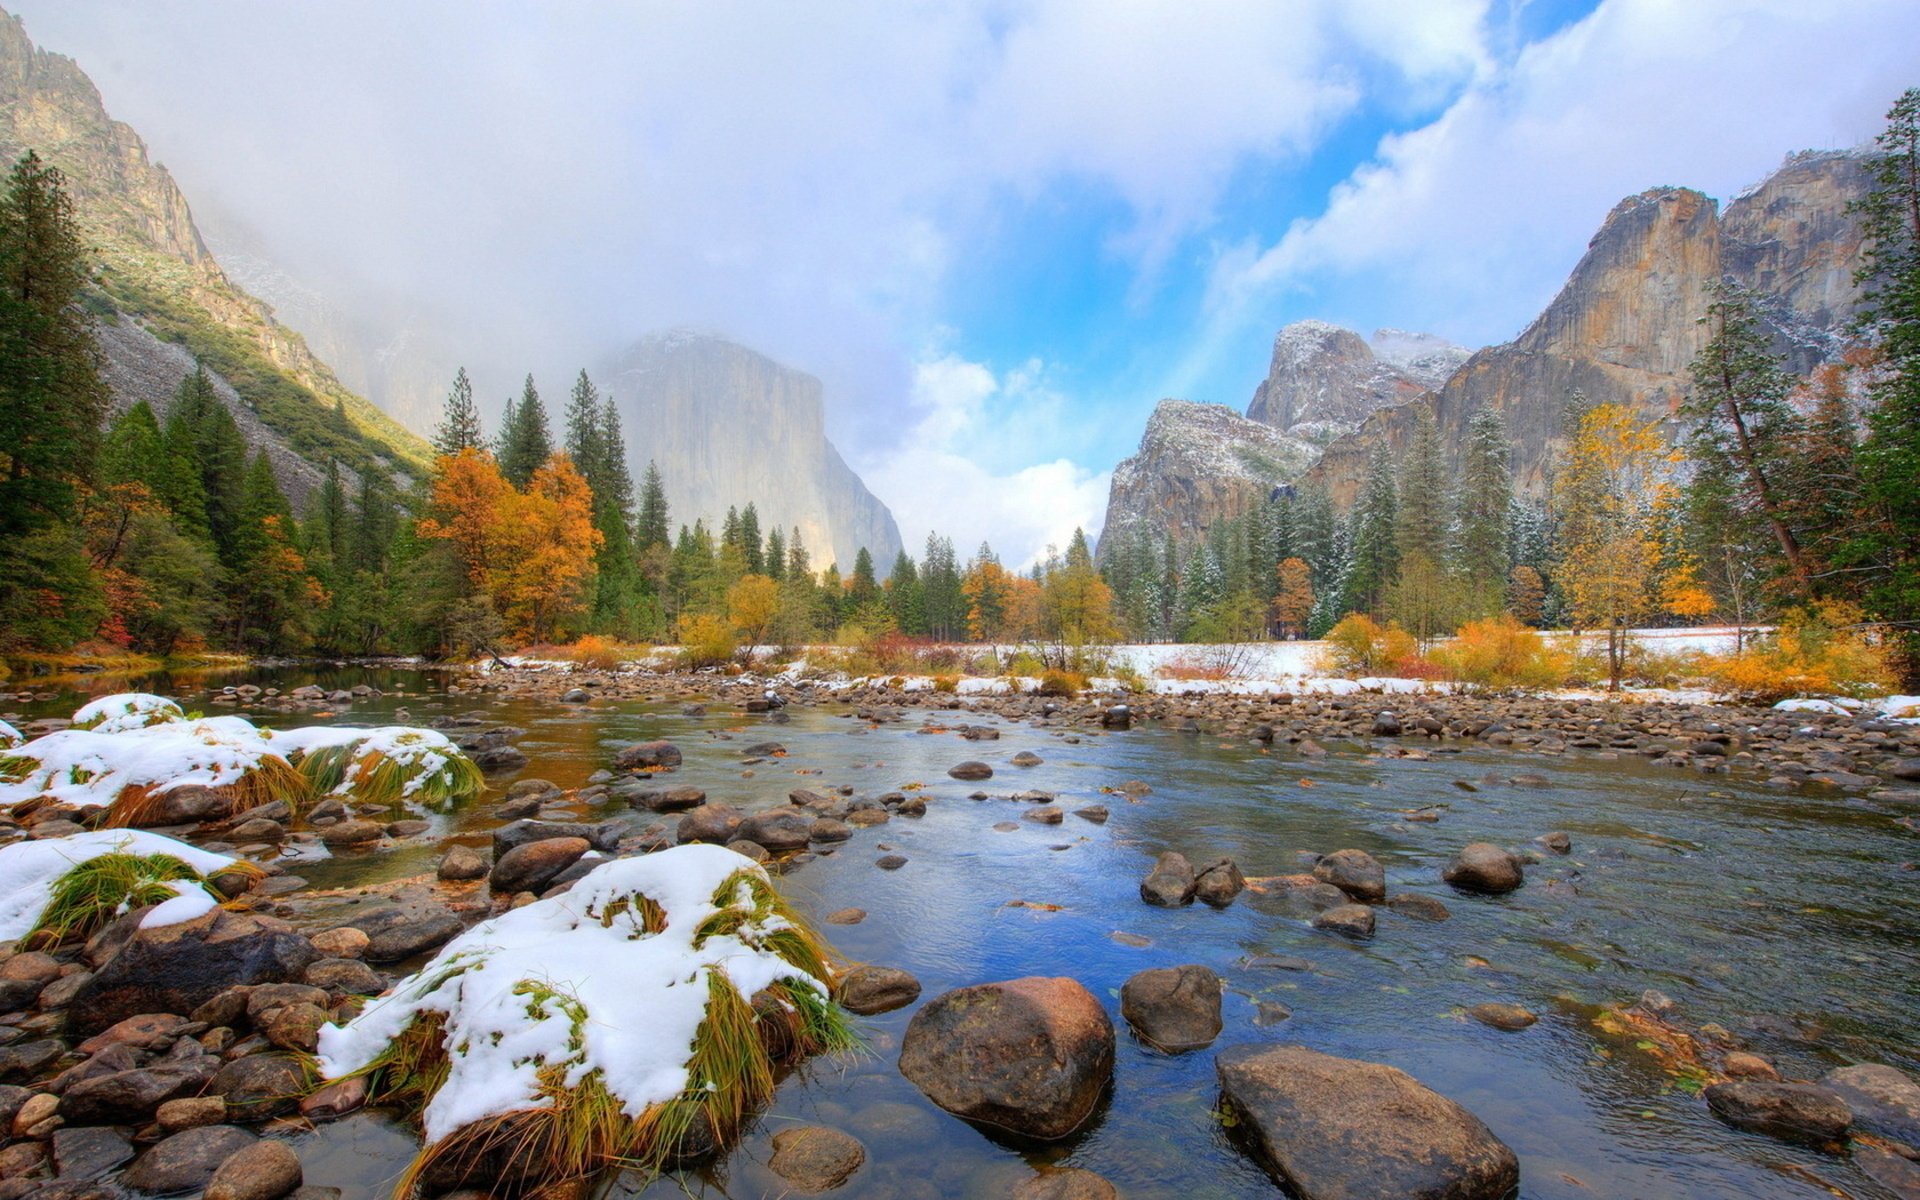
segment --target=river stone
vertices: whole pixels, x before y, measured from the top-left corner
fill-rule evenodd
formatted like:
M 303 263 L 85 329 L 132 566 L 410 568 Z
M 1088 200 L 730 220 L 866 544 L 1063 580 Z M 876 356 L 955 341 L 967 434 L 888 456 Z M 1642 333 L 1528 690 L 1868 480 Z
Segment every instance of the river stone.
M 754 862 L 763 864 L 771 861 L 771 856 L 765 848 L 754 842 L 737 839 L 726 843 L 725 848 Z
M 1310 920 L 1313 928 L 1357 940 L 1371 939 L 1375 935 L 1376 919 L 1373 908 L 1367 905 L 1350 903 L 1334 906 L 1318 913 Z
M 986 763 L 975 760 L 969 760 L 956 765 L 948 770 L 949 776 L 957 780 L 966 781 L 977 781 L 991 778 L 993 774 L 991 767 Z
M 739 839 L 753 842 L 774 853 L 804 849 L 808 845 L 814 820 L 805 813 L 793 807 L 783 807 L 758 812 L 744 818 L 740 823 L 736 835 Z
M 1711 1085 L 1703 1093 L 1713 1115 L 1736 1127 L 1786 1140 L 1825 1143 L 1844 1137 L 1853 1117 L 1846 1101 L 1837 1093 L 1820 1085 L 1752 1079 L 1745 1079 Z
M 1010 761 L 1013 765 L 1023 767 L 1031 767 L 1042 765 L 1044 759 L 1035 752 L 1023 750 L 1015 754 Z
M 1118 1194 L 1113 1184 L 1098 1174 L 1081 1168 L 1048 1168 L 1015 1184 L 1010 1200 L 1117 1200 Z
M 166 1137 L 141 1155 L 124 1174 L 124 1181 L 130 1186 L 157 1196 L 204 1190 L 222 1163 L 235 1153 L 258 1142 L 254 1134 L 230 1125 L 213 1125 L 194 1128 Z
M 372 963 L 387 963 L 399 961 L 442 945 L 463 931 L 465 926 L 459 915 L 444 907 L 433 904 L 389 905 L 357 916 L 349 923 L 369 935 L 369 943 L 363 958 Z
M 150 1013 L 190 1013 L 199 1005 L 230 986 L 297 980 L 318 954 L 307 939 L 289 931 L 271 928 L 248 915 L 216 909 L 193 920 L 147 929 L 138 929 L 90 978 L 67 1010 L 70 1027 L 85 1034 L 101 1030 L 129 1016 Z
M 614 821 L 594 823 L 558 822 L 533 819 L 520 819 L 493 831 L 492 836 L 493 855 L 496 862 L 515 848 L 545 840 L 563 838 L 581 838 L 586 840 L 592 849 L 608 852 L 617 851 L 623 831 L 621 825 Z
M 633 770 L 651 768 L 673 769 L 681 765 L 683 757 L 679 748 L 669 741 L 657 740 L 632 744 L 619 751 L 614 760 L 615 767 L 624 770 Z
M 1139 887 L 1142 900 L 1151 905 L 1166 907 L 1177 907 L 1190 904 L 1195 896 L 1196 881 L 1192 867 L 1186 858 L 1177 852 L 1167 851 L 1159 856 L 1151 872 Z
M 1496 1002 L 1488 1002 L 1472 1006 L 1467 1010 L 1469 1016 L 1487 1026 L 1509 1032 L 1523 1030 L 1535 1024 L 1538 1019 L 1534 1013 L 1518 1005 Z
M 850 970 L 840 981 L 838 999 L 842 1006 L 859 1015 L 873 1015 L 904 1007 L 918 998 L 921 992 L 921 984 L 914 976 L 904 970 L 862 964 Z
M 319 960 L 308 967 L 303 980 L 308 984 L 335 992 L 358 995 L 375 995 L 385 988 L 387 980 L 359 959 L 333 958 Z
M 1484 894 L 1504 894 L 1515 890 L 1522 885 L 1524 878 L 1522 865 L 1518 857 L 1506 850 L 1490 843 L 1470 843 L 1459 851 L 1443 870 L 1442 876 L 1445 881 L 1461 891 Z
M 1244 876 L 1233 859 L 1223 857 L 1212 862 L 1199 870 L 1195 882 L 1195 898 L 1215 908 L 1229 907 L 1246 886 Z
M 163 1061 L 151 1067 L 115 1072 L 85 1079 L 67 1088 L 61 1099 L 59 1114 L 71 1125 L 140 1124 L 149 1118 L 162 1103 L 201 1091 L 213 1077 L 219 1063 L 211 1056 L 203 1054 L 178 1061 Z
M 336 848 L 368 845 L 386 836 L 385 827 L 377 822 L 358 819 L 349 819 L 336 822 L 325 827 L 321 833 L 321 839 L 325 845 Z
M 440 860 L 437 870 L 437 877 L 443 881 L 460 882 L 486 878 L 490 869 L 487 860 L 476 850 L 467 846 L 456 844 L 448 847 Z
M 829 1190 L 843 1184 L 865 1161 L 865 1149 L 858 1140 L 840 1131 L 821 1126 L 802 1126 L 783 1130 L 772 1137 L 773 1153 L 767 1166 L 799 1191 L 814 1192 Z
M 207 1125 L 224 1123 L 227 1119 L 226 1101 L 220 1096 L 195 1096 L 170 1100 L 159 1106 L 155 1113 L 155 1119 L 164 1133 L 172 1133 Z
M 735 840 L 744 817 L 739 810 L 725 803 L 708 803 L 686 812 L 678 823 L 676 834 L 679 843 L 709 843 L 722 845 Z
M 1209 1046 L 1222 1030 L 1222 982 L 1217 974 L 1203 965 L 1191 964 L 1176 967 L 1144 970 L 1129 978 L 1121 989 L 1122 1015 L 1141 1039 L 1164 1052 L 1180 1052 Z
M 1451 914 L 1444 903 L 1435 898 L 1416 893 L 1401 892 L 1388 897 L 1384 902 L 1385 906 L 1400 914 L 1422 920 L 1439 921 L 1450 919 Z
M 908 1026 L 899 1063 L 900 1071 L 938 1106 L 958 1116 L 1034 1138 L 1053 1140 L 1070 1134 L 1090 1117 L 1111 1077 L 1114 1057 L 1114 1027 L 1100 1003 L 1077 981 L 1066 978 L 1028 977 L 1009 981 L 976 985 L 947 992 L 921 1007 Z
M 1300 1200 L 1354 1200 L 1391 1197 L 1424 1200 L 1505 1200 L 1519 1185 L 1517 1156 L 1470 1112 L 1393 1067 L 1325 1055 L 1296 1045 L 1244 1045 L 1221 1050 L 1215 1061 L 1223 1095 L 1268 1166 Z
M 310 1120 L 332 1120 L 358 1110 L 365 1104 L 370 1089 L 365 1076 L 351 1076 L 328 1083 L 316 1089 L 299 1102 L 300 1115 Z
M 572 865 L 591 849 L 590 843 L 582 837 L 560 837 L 540 840 L 514 847 L 496 860 L 489 875 L 489 889 L 497 895 L 508 896 L 524 891 L 540 892 L 558 875 Z
M 246 1122 L 260 1121 L 292 1111 L 309 1085 L 307 1072 L 298 1059 L 288 1054 L 265 1053 L 238 1058 L 221 1067 L 208 1086 L 208 1093 L 224 1097 L 232 1120 Z
M 1321 858 L 1311 872 L 1315 879 L 1338 888 L 1352 899 L 1367 903 L 1382 901 L 1386 895 L 1384 867 L 1372 856 L 1360 849 L 1340 849 Z
M 1820 1082 L 1839 1095 L 1851 1111 L 1855 1128 L 1914 1146 L 1920 1146 L 1920 1083 L 1908 1074 L 1890 1066 L 1874 1064 L 1858 1064 L 1829 1072 Z
M 312 935 L 311 942 L 319 953 L 329 958 L 358 959 L 364 955 L 371 939 L 364 931 L 347 926 L 342 926 Z
M 107 1126 L 56 1129 L 51 1136 L 54 1164 L 59 1177 L 65 1183 L 83 1182 L 98 1178 L 121 1166 L 133 1158 L 136 1151 L 123 1130 Z
M 907 857 L 897 854 L 887 854 L 875 860 L 875 866 L 882 870 L 895 871 L 907 865 L 909 861 Z
M 1890 1192 L 1899 1200 L 1920 1200 L 1920 1163 L 1878 1146 L 1865 1143 L 1854 1143 L 1851 1160 L 1861 1171 Z
M 690 786 L 668 788 L 646 788 L 629 791 L 616 788 L 616 794 L 624 797 L 630 806 L 656 812 L 679 812 L 694 808 L 706 803 L 707 795 L 702 789 Z
M 827 915 L 825 919 L 828 924 L 839 925 L 854 925 L 864 921 L 867 915 L 866 910 L 851 907 L 837 910 Z
M 45 1038 L 0 1047 L 0 1081 L 15 1080 L 31 1080 L 37 1078 L 66 1052 L 68 1044 L 57 1039 Z
M 1064 811 L 1057 806 L 1051 805 L 1046 805 L 1026 810 L 1022 815 L 1024 820 L 1040 824 L 1057 825 L 1062 824 L 1064 817 Z
M 220 1164 L 206 1188 L 203 1200 L 278 1200 L 300 1186 L 303 1181 L 302 1167 L 297 1156 L 284 1142 L 262 1139 L 237 1151 Z

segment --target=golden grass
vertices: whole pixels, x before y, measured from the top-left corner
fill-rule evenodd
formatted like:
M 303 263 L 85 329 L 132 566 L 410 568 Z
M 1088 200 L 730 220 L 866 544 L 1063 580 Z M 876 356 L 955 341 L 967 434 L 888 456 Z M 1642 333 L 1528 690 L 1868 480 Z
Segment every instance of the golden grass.
M 306 777 L 284 759 L 274 755 L 266 755 L 235 782 L 208 789 L 223 800 L 223 808 L 212 819 L 221 819 L 275 801 L 285 802 L 296 817 L 305 810 L 313 794 Z M 105 825 L 110 828 L 141 828 L 160 823 L 165 798 L 165 791 L 154 785 L 132 785 L 122 789 L 109 807 Z

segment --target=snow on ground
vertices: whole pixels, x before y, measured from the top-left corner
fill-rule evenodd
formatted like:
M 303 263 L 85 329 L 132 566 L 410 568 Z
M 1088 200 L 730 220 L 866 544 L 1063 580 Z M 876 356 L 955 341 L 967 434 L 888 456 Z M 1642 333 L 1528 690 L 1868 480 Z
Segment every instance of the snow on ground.
M 712 902 L 715 891 L 736 872 L 766 877 L 751 860 L 719 846 L 691 845 L 598 866 L 564 895 L 526 905 L 477 925 L 444 947 L 425 967 L 343 1027 L 328 1025 L 319 1034 L 319 1065 L 323 1078 L 338 1078 L 369 1066 L 423 1013 L 443 1016 L 451 1071 L 422 1113 L 429 1145 L 477 1121 L 517 1109 L 550 1107 L 551 1099 L 537 1078 L 543 1068 L 563 1067 L 568 1088 L 597 1071 L 630 1118 L 683 1092 L 695 1034 L 706 1013 L 710 972 L 721 971 L 745 999 L 777 981 L 792 980 L 825 996 L 824 985 L 762 947 L 765 937 L 786 925 L 779 917 L 745 923 L 735 933 L 694 942 L 701 924 L 723 909 Z M 631 898 L 649 896 L 666 912 L 665 929 L 648 935 Z M 736 893 L 728 907 L 752 908 L 750 898 Z
M 107 732 L 72 728 L 49 734 L 10 750 L 10 757 L 32 763 L 23 773 L 0 782 L 0 806 L 46 795 L 57 801 L 88 807 L 110 805 L 127 787 L 146 786 L 159 793 L 194 784 L 211 788 L 234 784 L 278 753 L 266 733 L 238 716 L 218 716 L 191 720 L 176 720 Z
M 16 939 L 30 932 L 38 922 L 57 880 L 79 864 L 109 853 L 173 856 L 204 876 L 211 875 L 233 865 L 236 860 L 159 834 L 138 830 L 84 831 L 63 837 L 16 842 L 0 848 L 0 941 Z M 213 898 L 196 884 L 186 880 L 186 885 L 208 902 L 185 916 L 198 903 L 182 888 L 177 897 L 162 904 L 141 921 L 143 926 L 184 921 L 214 906 Z M 177 905 L 165 919 L 155 920 L 159 911 Z

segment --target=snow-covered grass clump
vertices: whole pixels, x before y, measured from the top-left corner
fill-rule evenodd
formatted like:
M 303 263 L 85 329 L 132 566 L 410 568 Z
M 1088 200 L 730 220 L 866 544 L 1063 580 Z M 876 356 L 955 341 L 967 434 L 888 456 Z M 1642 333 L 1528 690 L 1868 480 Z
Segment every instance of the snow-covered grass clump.
M 182 787 L 201 786 L 220 793 L 234 812 L 279 799 L 298 809 L 309 791 L 305 781 L 270 742 L 269 735 L 241 717 L 221 716 L 121 728 L 114 732 L 73 728 L 49 734 L 0 754 L 0 806 L 40 799 L 86 807 L 111 806 L 110 824 L 134 827 L 152 822 L 166 793 Z
M 19 730 L 4 720 L 0 720 L 0 749 L 8 749 L 16 746 L 25 740 Z
M 787 908 L 758 864 L 720 846 L 690 845 L 601 865 L 564 893 L 484 921 L 447 945 L 424 968 L 343 1027 L 328 1026 L 319 1035 L 319 1065 L 324 1078 L 366 1075 L 372 1098 L 419 1112 L 426 1146 L 396 1193 L 403 1195 L 429 1166 L 436 1180 L 480 1178 L 524 1186 L 585 1177 L 614 1162 L 652 1167 L 724 1143 L 771 1094 L 778 1063 L 854 1044 L 844 1013 L 830 1000 L 834 973 L 828 948 Z
M 233 871 L 257 876 L 258 867 L 151 832 L 124 829 L 82 832 L 59 838 L 17 842 L 0 848 L 0 941 L 40 935 L 52 943 L 87 936 L 118 916 L 143 905 L 157 905 L 141 922 L 143 927 L 175 923 L 203 914 L 224 899 L 210 881 Z
M 437 731 L 403 726 L 372 728 L 319 726 L 272 732 L 271 740 L 306 779 L 316 795 L 350 797 L 391 808 L 407 807 L 439 811 L 478 794 L 486 787 L 481 770 L 448 738 Z
M 148 693 L 124 693 L 99 698 L 84 705 L 74 713 L 72 721 L 73 728 L 104 733 L 116 733 L 186 719 L 186 715 L 179 705 L 171 699 Z

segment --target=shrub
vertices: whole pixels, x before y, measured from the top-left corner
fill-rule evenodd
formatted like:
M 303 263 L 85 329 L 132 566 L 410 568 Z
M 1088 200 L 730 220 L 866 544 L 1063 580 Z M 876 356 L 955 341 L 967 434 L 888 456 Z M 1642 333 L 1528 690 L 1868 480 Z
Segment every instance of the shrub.
M 1086 676 L 1077 673 L 1061 670 L 1048 670 L 1042 674 L 1037 691 L 1039 695 L 1053 697 L 1075 697 L 1089 685 Z
M 1393 622 L 1383 626 L 1365 614 L 1353 613 L 1343 618 L 1328 631 L 1325 639 L 1327 646 L 1320 665 L 1335 673 L 1349 676 L 1380 675 L 1419 663 L 1418 644 L 1412 635 Z
M 958 692 L 959 675 L 943 674 L 933 677 L 933 687 L 936 692 L 952 694 Z
M 1706 672 L 1724 690 L 1747 700 L 1768 701 L 1806 694 L 1876 695 L 1886 693 L 1896 682 L 1888 647 L 1876 633 L 1863 627 L 1861 609 L 1843 601 L 1822 601 L 1786 612 L 1774 632 L 1734 655 L 1707 659 Z
M 1454 638 L 1436 648 L 1430 656 L 1445 678 L 1474 686 L 1492 688 L 1545 688 L 1560 685 L 1568 673 L 1564 654 L 1549 646 L 1548 641 L 1510 614 L 1504 614 L 1466 623 Z
M 614 643 L 609 639 L 596 635 L 585 635 L 578 639 L 566 652 L 566 656 L 580 668 L 598 671 L 611 671 L 617 669 L 621 661 Z
M 710 615 L 682 616 L 679 622 L 679 641 L 681 645 L 681 665 L 688 668 L 720 666 L 730 661 L 738 648 L 734 630 L 731 624 L 721 617 Z

